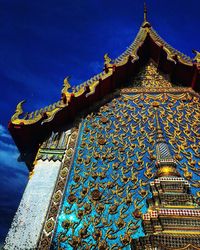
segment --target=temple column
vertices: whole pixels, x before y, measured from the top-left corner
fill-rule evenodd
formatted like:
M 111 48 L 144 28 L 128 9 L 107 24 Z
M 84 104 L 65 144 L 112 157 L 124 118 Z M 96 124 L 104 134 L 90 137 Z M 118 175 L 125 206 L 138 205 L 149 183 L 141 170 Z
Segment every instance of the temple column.
M 35 163 L 33 174 L 31 174 L 27 185 L 18 209 L 14 218 L 13 222 L 9 231 L 5 242 L 4 249 L 36 249 L 41 233 L 51 200 L 63 160 L 63 156 L 67 148 L 67 143 L 71 132 L 67 131 L 62 133 L 58 136 L 53 133 L 47 141 L 45 141 L 39 150 L 36 159 L 36 165 Z
M 57 178 L 61 164 L 61 161 L 52 162 L 39 160 L 35 167 L 34 174 L 29 180 L 27 185 L 23 196 L 16 214 L 14 218 L 13 222 L 6 239 L 5 249 L 29 249 L 36 248 L 40 235 L 45 217 L 47 213 L 48 208 Z

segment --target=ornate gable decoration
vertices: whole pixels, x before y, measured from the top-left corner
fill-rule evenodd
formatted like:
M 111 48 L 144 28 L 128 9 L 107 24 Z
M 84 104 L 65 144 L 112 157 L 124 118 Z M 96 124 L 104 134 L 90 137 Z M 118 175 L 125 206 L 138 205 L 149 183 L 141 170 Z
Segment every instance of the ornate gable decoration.
M 134 85 L 138 85 L 138 83 L 141 87 L 150 88 L 165 88 L 172 87 L 171 83 L 167 80 L 167 77 L 163 75 L 159 72 L 158 71 L 156 67 L 153 63 L 154 62 L 149 62 L 134 79 Z

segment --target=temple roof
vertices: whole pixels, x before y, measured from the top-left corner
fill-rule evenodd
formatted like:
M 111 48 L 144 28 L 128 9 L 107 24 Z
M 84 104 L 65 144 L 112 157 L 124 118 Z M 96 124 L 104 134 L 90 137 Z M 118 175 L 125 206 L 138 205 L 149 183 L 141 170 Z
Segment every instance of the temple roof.
M 193 51 L 196 53 L 196 57 L 192 59 L 172 47 L 159 36 L 147 20 L 146 11 L 144 11 L 144 20 L 135 39 L 129 47 L 120 56 L 113 60 L 106 53 L 104 57 L 104 68 L 102 72 L 92 77 L 86 81 L 72 89 L 67 77 L 64 80 L 64 85 L 61 94 L 61 99 L 51 105 L 45 107 L 30 113 L 23 113 L 23 101 L 17 105 L 15 114 L 12 117 L 8 127 L 14 140 L 20 151 L 22 153 L 26 152 L 28 145 L 32 144 L 32 148 L 37 148 L 41 139 L 47 130 L 54 130 L 57 126 L 61 126 L 72 121 L 75 117 L 77 113 L 91 105 L 116 89 L 122 87 L 122 83 L 134 76 L 149 59 L 152 59 L 156 64 L 158 69 L 168 75 L 171 81 L 174 85 L 178 84 L 184 87 L 190 87 L 197 91 L 200 91 L 200 57 L 198 51 Z M 36 130 L 38 139 L 35 139 Z
M 151 26 L 149 22 L 145 22 L 141 27 L 135 39 L 131 45 L 127 48 L 127 50 L 116 59 L 113 61 L 116 63 L 118 63 L 124 60 L 124 58 L 130 55 L 132 55 L 133 52 L 137 51 L 139 46 L 137 45 L 141 45 L 143 43 L 147 36 L 150 36 L 153 41 L 160 47 L 164 46 L 163 47 L 164 50 L 167 54 L 167 56 L 169 60 L 176 61 L 172 58 L 176 55 L 179 61 L 187 65 L 192 65 L 193 61 L 189 56 L 187 56 L 174 48 L 168 44 L 165 40 L 161 38 L 155 30 Z

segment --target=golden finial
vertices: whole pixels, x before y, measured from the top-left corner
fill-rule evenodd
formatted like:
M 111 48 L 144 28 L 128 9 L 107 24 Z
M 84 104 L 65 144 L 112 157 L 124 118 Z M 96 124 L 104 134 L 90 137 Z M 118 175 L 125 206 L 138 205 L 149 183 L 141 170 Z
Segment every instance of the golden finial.
M 147 20 L 147 6 L 145 1 L 144 3 L 144 20 L 142 26 L 144 28 L 150 28 L 151 26 L 151 25 Z
M 145 1 L 144 4 L 144 22 L 147 22 L 147 6 Z
M 194 61 L 197 61 L 195 62 L 200 63 L 200 52 L 199 52 L 196 50 L 192 50 L 192 52 L 197 56 L 194 57 Z
M 11 119 L 11 121 L 14 121 L 19 118 L 20 115 L 23 114 L 23 105 L 25 102 L 25 100 L 24 100 L 20 102 L 19 102 L 16 107 L 16 110 L 14 114 Z
M 108 65 L 111 64 L 111 60 L 112 61 L 107 52 L 104 56 L 104 65 Z
M 63 84 L 62 94 L 63 93 L 67 93 L 68 91 L 71 87 L 70 83 L 69 82 L 70 76 L 68 76 L 64 79 Z
M 65 87 L 71 87 L 71 86 L 69 82 L 70 76 L 67 76 L 64 80 L 63 82 Z

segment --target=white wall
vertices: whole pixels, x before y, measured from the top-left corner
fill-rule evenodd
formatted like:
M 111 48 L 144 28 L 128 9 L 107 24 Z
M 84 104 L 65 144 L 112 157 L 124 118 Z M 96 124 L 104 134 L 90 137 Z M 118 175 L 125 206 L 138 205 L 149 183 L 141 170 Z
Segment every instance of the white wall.
M 58 175 L 61 164 L 60 160 L 55 162 L 46 160 L 45 161 L 39 160 L 36 164 L 34 169 L 34 173 L 27 185 L 21 201 L 6 239 L 4 249 L 10 249 L 8 250 L 19 249 L 32 249 L 36 248 L 40 235 L 51 198 Z

